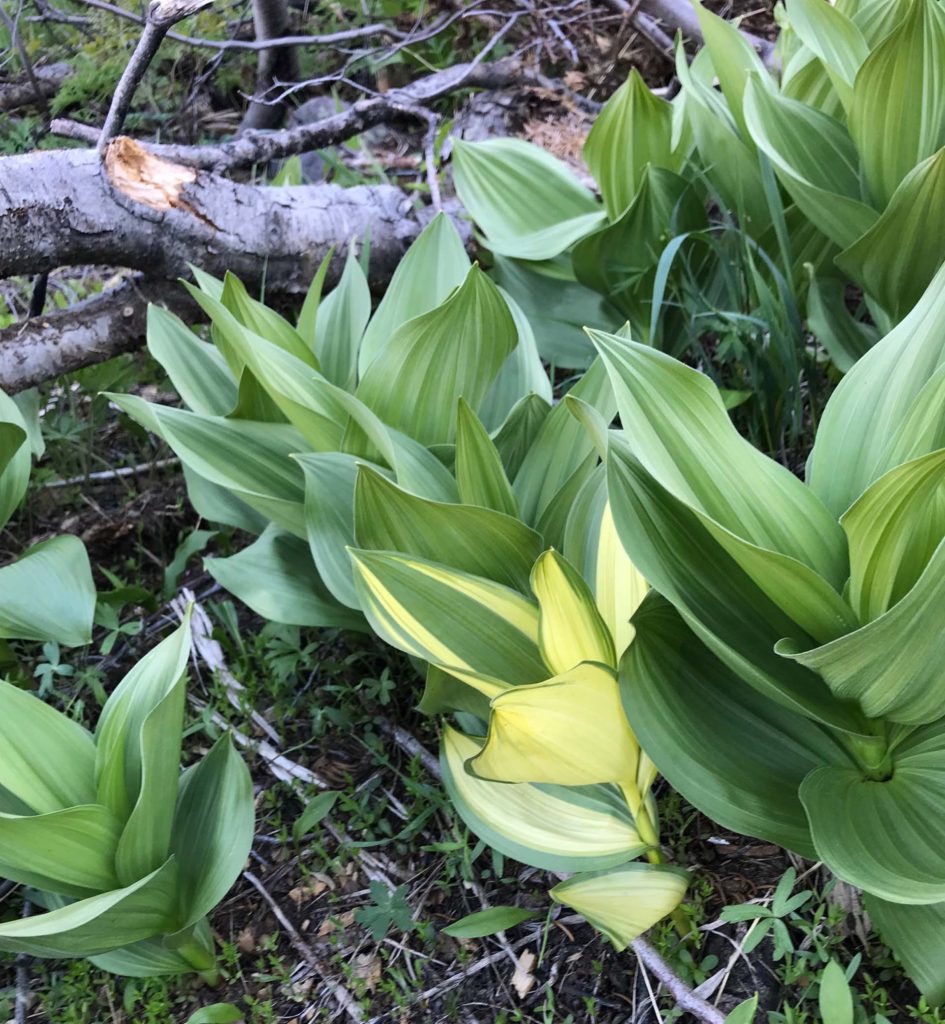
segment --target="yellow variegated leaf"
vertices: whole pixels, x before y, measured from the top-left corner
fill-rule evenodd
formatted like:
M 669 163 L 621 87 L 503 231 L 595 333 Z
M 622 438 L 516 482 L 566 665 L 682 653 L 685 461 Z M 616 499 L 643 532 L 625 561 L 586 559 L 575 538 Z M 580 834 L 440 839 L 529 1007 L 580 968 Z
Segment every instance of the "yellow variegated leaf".
M 469 765 L 477 777 L 507 782 L 527 782 L 579 786 L 603 783 L 634 784 L 637 772 L 639 748 L 622 708 L 617 680 L 612 670 L 601 665 L 586 663 L 541 683 L 511 688 L 493 700 L 486 743 L 481 752 Z
M 597 604 L 612 636 L 618 661 L 632 640 L 634 633 L 630 620 L 646 595 L 649 587 L 642 575 L 627 555 L 617 533 L 609 500 L 605 504 L 601 522 L 597 554 L 597 568 L 595 586 Z
M 612 942 L 617 949 L 621 950 L 676 908 L 684 897 L 690 876 L 684 871 L 662 865 L 632 863 L 608 870 L 574 876 L 551 890 L 551 896 L 557 902 L 567 905 L 580 913 Z
M 531 584 L 540 607 L 539 644 L 542 655 L 550 671 L 555 674 L 565 672 L 582 662 L 598 662 L 616 668 L 616 659 L 611 635 L 597 608 L 593 595 L 583 579 L 570 563 L 554 550 L 549 550 L 539 557 L 532 571 Z
M 439 666 L 467 681 L 482 677 L 493 683 L 519 684 L 536 682 L 548 676 L 538 649 L 538 607 L 511 588 L 419 558 L 388 552 L 350 549 L 356 587 L 363 611 L 375 632 L 393 646 Z
M 560 871 L 586 870 L 619 864 L 643 853 L 648 846 L 640 839 L 625 805 L 611 787 L 576 791 L 558 787 L 500 783 L 479 779 L 465 772 L 465 763 L 479 752 L 482 742 L 446 725 L 442 737 L 440 759 L 446 788 L 461 818 L 477 836 L 499 851 L 524 863 L 547 870 Z

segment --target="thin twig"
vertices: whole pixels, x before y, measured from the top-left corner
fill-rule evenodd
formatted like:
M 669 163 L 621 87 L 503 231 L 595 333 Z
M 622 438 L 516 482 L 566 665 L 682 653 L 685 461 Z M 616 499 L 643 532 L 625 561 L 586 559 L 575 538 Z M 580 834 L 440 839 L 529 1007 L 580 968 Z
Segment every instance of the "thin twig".
M 68 478 L 49 481 L 42 485 L 44 489 L 55 489 L 78 485 L 83 485 L 107 482 L 143 474 L 173 466 L 177 466 L 180 461 L 176 456 L 139 464 L 134 466 L 93 472 Z
M 333 998 L 350 1019 L 360 1024 L 364 1019 L 363 1012 L 352 996 L 341 983 L 332 979 L 330 969 L 305 940 L 282 910 L 277 902 L 259 878 L 249 871 L 244 871 L 243 878 L 258 891 L 279 923 L 285 930 L 292 945 L 313 971 L 321 977 Z
M 31 958 L 25 954 L 20 953 L 16 958 L 15 983 L 16 984 L 14 1020 L 15 1024 L 26 1024 L 28 1015 L 30 1000 L 30 976 L 29 969 Z M 32 910 L 32 904 L 28 900 L 23 902 L 22 917 L 27 918 L 31 916 Z
M 395 743 L 411 757 L 416 757 L 428 772 L 437 780 L 441 780 L 442 776 L 439 763 L 436 757 L 429 751 L 410 732 L 386 718 L 381 718 L 376 721 L 378 726 L 393 739 Z
M 125 68 L 114 93 L 97 146 L 98 155 L 103 155 L 109 141 L 119 134 L 131 105 L 134 94 L 170 27 L 204 7 L 213 0 L 151 0 L 143 32 L 132 56 Z
M 685 984 L 645 938 L 641 937 L 634 940 L 631 944 L 632 949 L 640 962 L 659 979 L 679 1008 L 689 1013 L 706 1024 L 724 1024 L 725 1015 L 710 1003 L 698 996 Z

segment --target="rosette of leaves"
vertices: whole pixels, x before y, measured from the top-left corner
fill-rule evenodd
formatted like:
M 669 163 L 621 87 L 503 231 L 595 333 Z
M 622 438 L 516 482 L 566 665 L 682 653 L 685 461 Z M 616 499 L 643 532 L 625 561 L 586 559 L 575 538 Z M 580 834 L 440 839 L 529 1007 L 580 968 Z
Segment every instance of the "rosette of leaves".
M 367 630 L 346 547 L 355 545 L 354 494 L 360 466 L 418 496 L 441 505 L 496 506 L 552 545 L 559 545 L 569 507 L 599 460 L 592 443 L 565 406 L 551 407 L 551 386 L 526 319 L 515 305 L 470 261 L 451 222 L 440 214 L 411 247 L 373 315 L 364 271 L 350 254 L 338 286 L 321 301 L 321 275 L 316 278 L 295 326 L 249 296 L 234 277 L 221 282 L 199 273 L 193 293 L 211 319 L 210 343 L 161 308 L 149 310 L 149 350 L 163 364 L 187 408 L 152 405 L 132 396 L 112 396 L 123 410 L 162 437 L 183 462 L 192 505 L 205 517 L 259 535 L 255 543 L 232 557 L 207 559 L 208 570 L 225 587 L 266 618 L 306 626 L 340 626 Z M 573 394 L 608 419 L 614 415 L 613 400 L 603 367 L 598 364 L 575 385 Z
M 703 317 L 733 294 L 718 242 L 724 217 L 706 215 L 708 208 L 733 214 L 748 243 L 742 258 L 749 273 L 775 267 L 782 295 L 803 298 L 811 328 L 844 372 L 879 336 L 871 321 L 888 330 L 915 305 L 945 257 L 945 241 L 933 215 L 945 199 L 945 11 L 937 0 L 787 0 L 779 15 L 778 70 L 768 69 L 734 26 L 696 4 L 705 44 L 690 64 L 680 44 L 677 51 L 678 94 L 669 102 L 651 93 L 635 72 L 605 106 L 588 136 L 583 155 L 600 193 L 600 200 L 563 162 L 519 139 L 456 144 L 456 189 L 496 258 L 496 276 L 522 304 L 548 348 L 542 353 L 566 365 L 581 365 L 594 355 L 580 340 L 580 325 L 610 330 L 629 318 L 636 336 L 675 354 L 679 349 L 673 312 L 694 291 L 701 299 Z M 851 317 L 844 290 L 851 283 L 866 299 Z
M 62 535 L 34 545 L 12 563 L 0 568 L 0 640 L 15 639 L 57 642 L 67 646 L 78 646 L 90 642 L 96 596 L 87 554 L 80 539 Z M 25 497 L 29 483 L 33 448 L 26 419 L 15 401 L 0 390 L 0 531 L 5 526 Z
M 124 678 L 105 703 L 95 734 L 34 695 L 0 682 L 0 731 L 4 753 L 0 761 L 0 875 L 30 887 L 29 898 L 46 912 L 0 923 L 0 949 L 51 958 L 87 957 L 104 970 L 139 977 L 197 971 L 214 980 L 216 954 L 206 917 L 231 887 L 249 854 L 254 828 L 254 802 L 250 774 L 226 735 L 220 738 L 203 758 L 180 774 L 190 629 L 189 616 L 179 629 L 147 654 Z
M 603 332 L 592 334 L 614 386 L 623 432 L 608 439 L 608 495 L 622 545 L 654 589 L 632 619 L 636 635 L 622 660 L 620 675 L 626 713 L 642 744 L 666 779 L 700 810 L 732 830 L 766 838 L 826 864 L 836 875 L 864 890 L 872 918 L 924 992 L 935 1002 L 945 998 L 945 680 L 941 644 L 945 630 L 945 268 L 910 314 L 851 369 L 828 402 L 803 481 L 738 436 L 709 378 L 653 349 Z

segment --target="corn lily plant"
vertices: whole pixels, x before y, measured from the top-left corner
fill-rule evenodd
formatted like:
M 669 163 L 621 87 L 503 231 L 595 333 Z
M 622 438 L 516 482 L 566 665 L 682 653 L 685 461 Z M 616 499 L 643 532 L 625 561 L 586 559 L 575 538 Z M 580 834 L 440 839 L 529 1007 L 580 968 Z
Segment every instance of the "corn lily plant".
M 660 849 L 657 814 L 651 791 L 656 775 L 651 761 L 641 750 L 621 707 L 616 674 L 619 657 L 633 637 L 629 619 L 646 592 L 646 585 L 621 549 L 606 499 L 602 466 L 598 466 L 574 501 L 563 534 L 568 557 L 544 546 L 538 534 L 498 508 L 437 504 L 409 494 L 364 466 L 359 472 L 355 500 L 355 530 L 359 548 L 351 550 L 357 590 L 368 621 L 378 636 L 429 665 L 422 710 L 452 714 L 460 728 L 444 723 L 440 756 L 446 787 L 459 814 L 474 833 L 500 851 L 536 867 L 574 873 L 550 892 L 553 898 L 580 911 L 621 949 L 660 919 L 675 911 L 687 888 L 687 873 L 664 863 Z
M 0 764 L 0 875 L 30 887 L 32 901 L 48 910 L 27 918 L 0 923 L 0 949 L 42 957 L 88 957 L 102 969 L 137 977 L 198 971 L 212 981 L 216 976 L 213 943 L 206 917 L 234 883 L 250 850 L 254 827 L 254 804 L 250 774 L 226 735 L 198 762 L 180 774 L 190 628 L 188 620 L 135 666 L 107 699 L 94 735 L 34 695 L 0 682 L 0 733 L 4 752 Z
M 635 732 L 665 778 L 699 809 L 725 826 L 821 860 L 839 877 L 863 889 L 874 921 L 924 992 L 936 1003 L 945 999 L 945 701 L 942 667 L 945 605 L 945 448 L 945 268 L 910 314 L 843 377 L 820 422 L 804 482 L 754 448 L 733 429 L 715 388 L 705 376 L 644 345 L 602 333 L 592 335 L 614 386 L 623 432 L 609 438 L 607 465 L 609 498 L 620 540 L 653 589 L 633 618 L 636 637 L 623 656 L 620 673 L 624 707 Z
M 34 545 L 11 564 L 0 568 L 0 642 L 7 639 L 54 641 L 67 646 L 78 646 L 90 642 L 96 596 L 87 554 L 80 539 L 63 535 Z M 26 419 L 15 401 L 0 390 L 0 531 L 25 497 L 29 482 L 33 448 Z
M 678 353 L 673 316 L 660 312 L 661 298 L 684 293 L 687 277 L 699 277 L 704 308 L 718 303 L 725 270 L 714 251 L 700 261 L 696 250 L 714 247 L 718 229 L 706 217 L 707 200 L 736 213 L 741 230 L 752 240 L 747 264 L 776 264 L 790 294 L 803 297 L 812 328 L 842 370 L 846 370 L 878 335 L 846 311 L 844 287 L 850 281 L 862 289 L 873 320 L 889 329 L 913 307 L 945 257 L 945 242 L 927 212 L 945 202 L 945 11 L 937 0 L 786 0 L 781 16 L 780 72 L 769 71 L 734 27 L 695 3 L 706 45 L 689 64 L 680 44 L 676 60 L 681 89 L 671 103 L 650 93 L 636 72 L 605 106 L 587 140 L 583 155 L 600 191 L 601 201 L 560 161 L 519 139 L 457 144 L 455 159 L 456 189 L 497 259 L 497 276 L 533 318 L 545 357 L 576 366 L 593 351 L 581 346 L 577 322 L 609 330 L 629 318 L 637 338 Z
M 526 319 L 468 257 L 449 219 L 437 216 L 409 251 L 372 317 L 365 273 L 350 254 L 339 286 L 320 302 L 321 279 L 316 279 L 295 326 L 249 296 L 235 278 L 218 281 L 198 273 L 194 294 L 211 319 L 211 345 L 163 309 L 150 309 L 148 344 L 185 400 L 186 410 L 150 404 L 132 396 L 112 396 L 119 406 L 166 441 L 183 462 L 192 504 L 206 518 L 258 534 L 257 542 L 231 558 L 208 559 L 208 568 L 220 583 L 265 617 L 295 624 L 367 629 L 346 548 L 354 543 L 354 491 L 360 465 L 433 503 L 497 506 L 550 543 L 558 545 L 572 501 L 599 461 L 591 441 L 565 407 L 550 408 L 551 388 Z M 614 416 L 613 400 L 603 367 L 599 364 L 575 386 L 575 396 L 607 418 Z

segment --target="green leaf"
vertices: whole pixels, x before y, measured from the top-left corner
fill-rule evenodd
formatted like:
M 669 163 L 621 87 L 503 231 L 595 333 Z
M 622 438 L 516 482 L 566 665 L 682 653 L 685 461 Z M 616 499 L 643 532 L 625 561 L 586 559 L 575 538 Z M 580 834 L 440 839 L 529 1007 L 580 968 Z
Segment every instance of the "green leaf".
M 84 546 L 78 538 L 67 535 L 50 539 L 28 549 L 16 562 L 0 569 L 0 638 L 15 638 L 42 641 L 55 641 L 66 646 L 80 646 L 90 642 L 96 597 L 88 556 Z
M 621 661 L 620 676 L 625 712 L 641 744 L 669 784 L 709 818 L 734 831 L 775 842 L 810 858 L 814 854 L 808 823 L 798 795 L 799 786 L 809 772 L 826 764 L 851 765 L 831 733 L 811 720 L 780 707 L 737 678 L 697 640 L 663 598 L 651 594 L 634 617 L 635 638 Z
M 324 282 L 334 254 L 334 247 L 331 247 L 319 266 L 311 282 L 300 310 L 296 326 L 297 331 L 307 346 L 314 352 L 316 348 L 317 335 L 316 333 L 318 312 L 322 297 Z
M 835 6 L 820 0 L 788 0 L 788 15 L 791 27 L 821 61 L 836 90 L 845 110 L 849 113 L 853 97 L 853 86 L 858 70 L 869 54 L 869 45 L 855 22 Z
M 251 849 L 255 824 L 254 794 L 250 773 L 227 734 L 221 736 L 202 760 L 188 770 L 182 778 L 171 842 L 171 848 L 180 866 L 179 897 L 180 928 L 189 928 L 212 910 L 223 898 L 239 876 Z
M 820 674 L 838 699 L 857 702 L 868 717 L 916 725 L 936 719 L 945 713 L 945 680 L 940 669 L 945 654 L 945 542 L 941 542 L 915 584 L 901 600 L 873 621 L 822 646 L 804 650 L 794 642 L 782 641 L 776 650 Z
M 616 330 L 626 317 L 599 294 L 576 281 L 570 258 L 544 263 L 523 262 L 496 255 L 492 276 L 498 285 L 516 301 L 532 325 L 539 351 L 544 361 L 560 368 L 586 369 L 593 360 L 595 353 L 584 332 L 585 326 L 606 330 Z
M 443 933 L 455 938 L 467 939 L 484 937 L 502 932 L 537 916 L 536 912 L 523 908 L 508 906 L 497 906 L 467 915 L 442 929 Z
M 203 551 L 216 535 L 215 531 L 194 529 L 181 540 L 176 549 L 172 561 L 165 569 L 162 593 L 163 600 L 168 601 L 176 594 L 180 578 L 183 574 L 190 559 L 195 555 Z
M 885 943 L 889 945 L 906 970 L 908 975 L 932 1005 L 939 1006 L 945 999 L 945 903 L 911 906 L 893 903 L 865 894 L 864 903 L 871 920 Z
M 235 555 L 225 558 L 206 558 L 204 565 L 215 580 L 258 614 L 271 621 L 310 627 L 337 627 L 361 630 L 365 628 L 363 617 L 337 602 L 315 569 L 309 546 L 301 539 L 270 525 L 255 542 Z M 341 555 L 345 554 L 342 542 Z
M 513 479 L 513 489 L 519 504 L 520 514 L 525 522 L 535 526 L 558 493 L 573 475 L 594 453 L 594 445 L 579 422 L 574 418 L 565 403 L 560 402 L 542 422 Z M 571 390 L 569 394 L 586 402 L 600 413 L 607 422 L 613 419 L 616 409 L 612 391 L 604 365 L 597 361 Z
M 393 551 L 440 563 L 473 575 L 488 578 L 530 595 L 529 580 L 533 564 L 543 549 L 542 538 L 518 519 L 486 508 L 429 501 L 408 493 L 367 467 L 359 468 L 355 490 L 355 536 L 358 547 L 378 550 Z
M 327 791 L 319 794 L 307 803 L 302 813 L 295 821 L 292 828 L 293 837 L 297 843 L 305 836 L 312 832 L 316 826 L 330 813 L 340 794 L 334 791 Z
M 674 170 L 678 169 L 678 162 L 672 151 L 672 107 L 648 88 L 637 70 L 633 68 L 627 80 L 607 101 L 595 120 L 584 147 L 584 157 L 599 187 L 610 219 L 617 220 L 630 205 L 641 183 L 647 165 Z
M 710 378 L 658 351 L 617 336 L 590 332 L 610 375 L 625 435 L 637 459 L 662 485 L 695 510 L 748 543 L 790 557 L 818 572 L 837 589 L 842 586 L 847 574 L 845 539 L 838 523 L 816 497 L 783 466 L 766 457 L 737 433 Z
M 34 956 L 60 958 L 93 956 L 166 932 L 171 918 L 177 879 L 177 867 L 172 859 L 155 872 L 122 889 L 91 897 L 49 912 L 0 924 L 0 949 Z
M 91 735 L 80 725 L 34 696 L 0 680 L 0 736 L 4 757 L 0 760 L 0 786 L 11 793 L 37 814 L 44 814 L 75 806 L 95 803 L 95 746 Z
M 870 229 L 877 219 L 876 212 L 861 200 L 858 155 L 852 140 L 842 124 L 819 110 L 766 89 L 750 80 L 746 92 L 745 114 L 748 129 L 759 148 L 770 160 L 781 183 L 801 211 L 829 238 L 840 246 L 849 246 Z
M 187 406 L 196 412 L 208 415 L 225 416 L 236 405 L 238 394 L 237 384 L 226 362 L 214 346 L 203 341 L 176 316 L 161 307 L 152 304 L 148 306 L 147 323 L 147 341 L 149 353 L 163 366 L 175 388 Z
M 451 219 L 442 211 L 434 217 L 409 248 L 395 270 L 385 293 L 368 325 L 361 342 L 359 358 L 359 375 L 363 377 L 369 365 L 386 345 L 390 337 L 406 322 L 441 305 L 455 289 L 462 285 L 470 270 L 470 261 L 462 241 Z
M 931 220 L 945 204 L 945 147 L 913 168 L 899 184 L 882 214 L 869 230 L 836 257 L 836 264 L 855 281 L 897 322 L 916 305 L 945 258 L 945 241 L 937 231 L 930 229 Z
M 644 852 L 647 847 L 637 833 L 625 803 L 613 787 L 599 786 L 581 788 L 493 782 L 476 778 L 465 771 L 464 763 L 480 752 L 482 741 L 465 735 L 447 725 L 443 729 L 440 753 L 440 762 L 446 789 L 457 812 L 473 833 L 496 850 L 521 862 L 548 871 L 566 871 L 600 869 L 622 863 Z
M 853 366 L 830 397 L 821 419 L 806 474 L 811 488 L 836 517 L 842 515 L 873 481 L 897 465 L 945 446 L 945 438 L 941 437 L 942 377 L 935 374 L 945 363 L 945 269 L 943 265 L 918 304 L 901 323 Z
M 354 518 L 355 485 L 362 460 L 341 452 L 328 452 L 298 456 L 297 461 L 305 475 L 305 520 L 311 557 L 324 584 L 337 601 L 347 608 L 356 609 L 360 607 L 353 580 L 351 566 L 346 549 L 355 543 Z
M 911 169 L 945 145 L 945 12 L 938 3 L 914 0 L 905 18 L 866 58 L 856 78 L 849 120 L 850 132 L 861 155 L 866 181 L 873 199 L 880 208 L 885 207 L 896 189 Z M 895 131 L 876 131 L 876 125 L 895 125 Z
M 250 297 L 241 281 L 228 270 L 224 276 L 223 291 L 218 301 L 203 293 L 188 287 L 194 297 L 211 317 L 215 327 L 222 327 L 220 303 L 250 332 L 260 336 L 314 369 L 318 370 L 318 361 L 294 327 L 279 314 L 263 303 Z
M 518 516 L 518 505 L 505 472 L 500 455 L 484 426 L 465 400 L 461 397 L 458 404 L 455 464 L 455 470 L 460 498 L 464 504 L 484 507 L 512 516 Z
M 409 654 L 431 662 L 468 681 L 486 680 L 496 692 L 506 685 L 536 682 L 548 676 L 537 646 L 538 607 L 516 591 L 489 580 L 417 558 L 385 552 L 352 550 L 355 584 L 367 619 L 381 638 Z
M 5 525 L 26 494 L 31 468 L 30 446 L 26 443 L 28 434 L 22 414 L 14 401 L 0 389 L 0 530 Z
M 142 940 L 121 948 L 97 955 L 89 958 L 90 962 L 100 969 L 126 977 L 145 978 L 192 973 L 195 969 L 193 963 L 165 944 L 163 936 Z M 208 935 L 211 948 L 213 938 Z
M 852 993 L 843 970 L 836 961 L 830 960 L 820 977 L 819 1006 L 823 1024 L 854 1024 L 854 1009 Z
M 200 415 L 169 407 L 150 405 L 131 395 L 108 395 L 111 400 L 148 429 L 156 429 L 189 468 L 212 483 L 230 490 L 250 507 L 266 516 L 278 525 L 300 537 L 305 537 L 303 509 L 304 490 L 302 471 L 289 456 L 307 448 L 305 441 L 293 427 L 287 424 L 260 423 Z
M 526 456 L 531 450 L 544 422 L 551 410 L 551 404 L 536 395 L 529 395 L 519 401 L 511 411 L 503 424 L 492 436 L 493 441 L 500 456 L 508 478 L 512 480 L 516 477 Z
M 894 750 L 890 776 L 882 781 L 868 779 L 858 767 L 827 766 L 816 769 L 802 782 L 800 795 L 807 813 L 818 857 L 840 878 L 890 902 L 913 904 L 937 903 L 945 899 L 945 871 L 940 854 L 945 837 L 942 812 L 945 807 L 945 742 L 941 722 L 914 732 Z
M 353 388 L 357 374 L 358 354 L 363 334 L 371 314 L 371 297 L 366 277 L 351 245 L 340 281 L 321 303 L 318 312 L 315 351 L 323 374 L 330 381 L 344 388 Z
M 109 697 L 102 711 L 96 731 L 96 774 L 99 802 L 110 808 L 121 821 L 134 820 L 134 811 L 147 816 L 149 806 L 154 806 L 156 818 L 145 817 L 139 824 L 141 839 L 126 832 L 129 857 L 133 857 L 135 845 L 150 849 L 151 842 L 167 844 L 177 794 L 184 695 L 183 682 L 190 652 L 190 614 L 177 629 L 145 655 L 125 676 Z
M 400 326 L 367 369 L 356 395 L 386 423 L 426 445 L 451 442 L 455 435 L 457 399 L 462 395 L 473 408 L 478 408 L 507 357 L 517 344 L 518 334 L 515 322 L 499 292 L 477 266 L 472 268 L 462 286 L 438 307 Z
M 750 999 L 744 1001 L 734 1008 L 725 1018 L 725 1024 L 753 1024 L 758 1006 L 758 996 L 757 994 Z
M 216 1003 L 201 1008 L 191 1014 L 185 1024 L 240 1024 L 244 1019 L 244 1014 L 238 1007 L 231 1003 Z
M 213 523 L 231 526 L 251 534 L 260 534 L 268 524 L 268 518 L 257 512 L 227 489 L 202 477 L 184 464 L 182 468 L 189 501 L 199 516 Z
M 553 899 L 578 911 L 613 943 L 616 949 L 621 950 L 673 911 L 683 899 L 689 882 L 687 871 L 660 864 L 629 863 L 607 870 L 577 874 L 554 887 L 550 892 Z
M 605 220 L 607 214 L 590 193 L 562 162 L 538 147 L 518 139 L 503 138 L 476 143 L 455 141 L 453 152 L 454 181 L 458 197 L 486 237 L 487 245 L 494 253 L 530 260 L 543 260 L 556 256 Z
M 945 508 L 942 501 L 942 486 L 945 481 L 945 451 L 940 450 L 906 463 L 890 471 L 870 486 L 841 518 L 841 524 L 848 537 L 850 561 L 849 601 L 864 624 L 876 619 L 904 597 L 919 579 L 945 532 Z
M 105 807 L 88 803 L 44 814 L 21 816 L 0 814 L 0 874 L 12 881 L 68 896 L 80 898 L 119 887 L 114 867 L 115 854 L 122 825 Z

